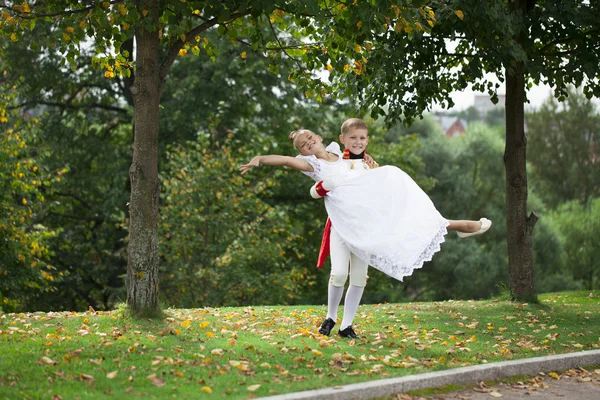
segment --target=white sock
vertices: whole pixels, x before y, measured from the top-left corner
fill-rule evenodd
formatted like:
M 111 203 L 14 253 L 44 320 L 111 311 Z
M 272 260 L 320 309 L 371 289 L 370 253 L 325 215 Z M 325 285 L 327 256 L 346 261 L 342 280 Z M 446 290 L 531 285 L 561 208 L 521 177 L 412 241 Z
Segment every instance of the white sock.
M 344 314 L 340 329 L 343 330 L 352 325 L 353 321 L 355 315 L 361 300 L 364 289 L 364 287 L 350 285 L 346 293 L 344 305 Z
M 340 303 L 343 294 L 344 286 L 339 287 L 329 284 L 328 293 L 328 309 L 327 318 L 329 318 L 336 322 L 337 316 L 338 307 Z

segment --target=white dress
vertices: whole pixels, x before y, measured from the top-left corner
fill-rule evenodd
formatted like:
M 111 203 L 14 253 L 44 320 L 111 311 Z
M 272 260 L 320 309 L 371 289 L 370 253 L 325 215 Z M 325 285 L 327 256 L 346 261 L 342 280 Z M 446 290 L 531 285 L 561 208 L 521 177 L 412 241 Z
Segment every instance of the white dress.
M 342 153 L 338 144 L 334 142 L 327 146 L 327 151 L 338 155 L 338 161 L 328 162 L 313 156 L 296 156 L 310 163 L 315 172 L 303 172 L 317 181 L 328 180 L 333 182 L 334 186 L 325 198 L 326 209 L 333 226 L 351 251 L 373 267 L 400 281 L 431 259 L 439 249 L 447 232 L 448 221 L 440 214 L 424 191 L 404 172 L 397 167 L 387 166 L 362 171 L 351 170 L 347 161 L 342 159 Z

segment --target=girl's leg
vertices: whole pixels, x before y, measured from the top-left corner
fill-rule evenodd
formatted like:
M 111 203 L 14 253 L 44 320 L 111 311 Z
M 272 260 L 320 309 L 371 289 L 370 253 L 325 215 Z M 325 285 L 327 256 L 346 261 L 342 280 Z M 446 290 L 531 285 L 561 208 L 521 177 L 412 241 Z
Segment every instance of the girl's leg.
M 482 221 L 462 220 L 448 220 L 449 224 L 447 228 L 448 231 L 456 231 L 468 233 L 476 232 L 480 229 L 482 225 Z

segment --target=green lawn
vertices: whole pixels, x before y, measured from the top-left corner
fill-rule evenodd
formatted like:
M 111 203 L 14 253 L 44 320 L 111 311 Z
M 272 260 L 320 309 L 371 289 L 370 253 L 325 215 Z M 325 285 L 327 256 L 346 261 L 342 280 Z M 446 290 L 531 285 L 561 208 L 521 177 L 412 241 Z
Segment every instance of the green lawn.
M 318 335 L 316 331 L 326 312 L 325 306 L 278 306 L 234 308 L 166 309 L 167 318 L 162 321 L 134 320 L 122 317 L 118 312 L 0 314 L 0 398 L 84 399 L 113 397 L 122 399 L 126 394 L 147 398 L 198 398 L 250 398 L 400 376 L 483 363 L 600 348 L 600 291 L 542 294 L 538 305 L 518 304 L 502 301 L 450 301 L 427 303 L 361 305 L 354 327 L 362 339 L 354 341 Z

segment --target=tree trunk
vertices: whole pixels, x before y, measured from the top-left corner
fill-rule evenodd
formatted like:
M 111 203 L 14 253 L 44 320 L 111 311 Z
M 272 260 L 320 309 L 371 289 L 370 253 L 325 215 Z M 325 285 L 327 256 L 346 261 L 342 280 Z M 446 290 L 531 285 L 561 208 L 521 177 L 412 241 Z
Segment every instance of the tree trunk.
M 131 198 L 129 206 L 130 220 L 127 277 L 127 306 L 134 315 L 155 315 L 159 312 L 158 299 L 158 276 L 159 262 L 158 239 L 158 210 L 160 186 L 158 179 L 158 130 L 159 104 L 162 85 L 159 76 L 159 32 L 150 32 L 141 26 L 136 29 L 136 71 L 134 84 L 131 90 L 134 101 L 135 116 L 134 123 L 134 143 L 133 160 L 130 170 Z M 137 4 L 140 9 L 150 10 L 150 15 L 156 17 L 158 13 L 158 0 L 138 0 Z
M 526 139 L 524 131 L 525 73 L 525 63 L 516 60 L 505 68 L 506 80 L 506 101 L 505 105 L 506 119 L 506 144 L 504 157 L 506 176 L 506 224 L 508 255 L 509 289 L 514 300 L 529 302 L 537 302 L 532 253 L 532 236 L 533 230 L 538 218 L 534 212 L 527 218 L 527 199 L 528 193 L 526 169 Z M 516 0 L 511 3 L 512 12 L 526 12 L 526 0 Z M 519 43 L 524 44 L 524 29 L 516 38 Z

